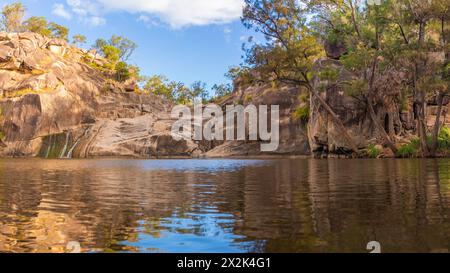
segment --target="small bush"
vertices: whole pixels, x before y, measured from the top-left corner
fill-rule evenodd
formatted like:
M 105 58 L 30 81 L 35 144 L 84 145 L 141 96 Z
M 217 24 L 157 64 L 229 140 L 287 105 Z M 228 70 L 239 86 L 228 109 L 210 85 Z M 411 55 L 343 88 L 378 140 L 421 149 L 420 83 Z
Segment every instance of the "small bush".
M 441 130 L 439 135 L 438 142 L 439 149 L 446 150 L 450 150 L 450 128 L 449 128 L 446 126 L 444 126 Z
M 301 106 L 297 108 L 293 116 L 294 116 L 294 119 L 304 121 L 308 121 L 310 114 L 310 107 L 308 106 Z
M 370 158 L 378 158 L 381 153 L 381 150 L 376 147 L 375 145 L 371 144 L 368 147 L 367 152 L 368 150 L 368 154 Z
M 410 158 L 416 156 L 417 156 L 418 151 L 420 146 L 420 142 L 419 139 L 413 139 L 410 144 L 406 144 L 400 147 L 397 152 L 397 157 L 404 158 Z
M 320 81 L 321 80 L 334 82 L 337 81 L 339 78 L 339 71 L 335 69 L 329 68 L 324 68 L 319 74 Z
M 354 80 L 349 82 L 348 83 L 348 84 L 344 86 L 344 91 L 347 96 L 351 96 L 355 97 L 359 96 L 363 94 L 366 89 L 367 91 L 368 86 L 367 82 L 363 80 Z

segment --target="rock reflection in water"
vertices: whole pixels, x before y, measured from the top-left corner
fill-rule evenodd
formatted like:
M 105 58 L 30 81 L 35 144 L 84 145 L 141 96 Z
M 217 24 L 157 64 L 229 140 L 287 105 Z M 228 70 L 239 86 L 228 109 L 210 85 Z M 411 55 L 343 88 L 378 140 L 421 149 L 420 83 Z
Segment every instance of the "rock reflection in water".
M 83 251 L 94 252 L 126 251 L 135 252 L 365 252 L 367 242 L 375 240 L 381 242 L 384 252 L 423 252 L 446 251 L 450 248 L 450 198 L 450 160 L 319 160 L 297 159 L 257 160 L 164 160 L 146 161 L 124 160 L 4 160 L 0 161 L 0 252 L 63 252 L 68 241 L 80 241 Z

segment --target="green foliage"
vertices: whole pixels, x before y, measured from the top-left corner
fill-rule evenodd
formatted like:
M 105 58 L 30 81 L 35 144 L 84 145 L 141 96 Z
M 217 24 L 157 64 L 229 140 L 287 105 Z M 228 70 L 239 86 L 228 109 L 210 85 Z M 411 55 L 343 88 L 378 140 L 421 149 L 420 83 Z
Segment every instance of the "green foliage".
M 120 82 L 122 82 L 127 80 L 131 78 L 130 68 L 128 66 L 125 62 L 118 62 L 115 67 L 116 75 L 116 80 Z
M 169 82 L 167 78 L 164 76 L 160 75 L 156 75 L 149 78 L 145 84 L 144 88 L 143 88 L 145 93 L 149 93 L 164 97 L 170 101 L 174 101 L 175 99 L 175 94 L 174 94 L 176 87 L 178 84 L 174 82 Z
M 28 31 L 40 34 L 44 36 L 51 37 L 52 33 L 52 32 L 49 28 L 48 23 L 45 17 L 37 17 L 33 16 L 24 22 L 24 27 L 26 31 Z
M 137 47 L 135 43 L 128 39 L 120 36 L 113 35 L 107 42 L 105 39 L 97 39 L 93 47 L 100 51 L 104 57 L 115 62 L 122 61 L 127 62 L 129 58 Z
M 131 78 L 135 78 L 139 81 L 145 81 L 148 79 L 141 79 L 139 72 L 139 68 L 135 66 L 128 64 L 127 61 L 137 47 L 135 43 L 128 39 L 120 36 L 113 35 L 108 41 L 104 39 L 97 39 L 93 47 L 99 51 L 104 58 L 108 60 L 108 64 L 104 68 L 114 71 L 116 80 L 122 82 L 127 80 Z
M 157 75 L 151 77 L 147 79 L 145 84 L 143 88 L 143 93 L 149 93 L 166 98 L 167 99 L 172 102 L 180 104 L 191 104 L 195 102 L 205 102 L 207 99 L 208 93 L 206 89 L 206 84 L 199 81 L 194 83 L 190 88 L 185 86 L 184 84 L 168 80 L 167 77 L 161 75 Z
M 329 68 L 324 68 L 326 69 L 321 70 L 318 76 L 319 76 L 320 81 L 321 80 L 335 82 L 339 79 L 339 71 L 335 69 Z
M 116 65 L 118 62 L 120 58 L 120 50 L 117 48 L 111 45 L 106 44 L 101 49 L 105 58 L 109 61 L 111 65 L 111 69 L 113 69 L 114 70 Z
M 381 150 L 380 149 L 375 146 L 377 145 L 371 144 L 370 144 L 367 149 L 368 155 L 371 158 L 378 158 L 381 153 Z
M 239 78 L 241 78 L 245 77 L 248 72 L 248 69 L 244 67 L 240 66 L 233 66 L 235 67 L 230 67 L 228 71 L 225 75 L 227 78 L 233 81 Z
M 74 44 L 78 46 L 81 46 L 86 43 L 87 40 L 86 36 L 79 34 L 72 36 L 73 44 Z
M 26 31 L 37 33 L 48 37 L 62 39 L 68 41 L 68 37 L 69 29 L 61 25 L 51 22 L 49 23 L 45 17 L 41 17 L 33 16 L 26 20 L 23 24 L 22 29 Z
M 107 41 L 104 39 L 97 39 L 93 47 L 100 51 L 105 57 L 109 54 L 111 54 L 111 48 L 114 48 L 115 54 L 114 59 L 120 60 L 126 63 L 137 47 L 137 44 L 130 40 L 121 36 L 114 35 Z
M 355 48 L 354 48 L 349 52 L 345 55 L 341 57 L 341 61 L 345 68 L 351 71 L 359 71 L 368 67 L 370 67 L 371 64 L 373 59 L 373 51 L 372 49 L 368 49 L 364 47 L 359 46 Z
M 361 95 L 365 93 L 365 90 L 366 92 L 368 88 L 368 84 L 365 80 L 361 79 L 356 79 L 358 80 L 353 80 L 344 85 L 344 91 L 347 96 L 351 96 L 356 97 Z
M 215 97 L 217 98 L 221 98 L 227 96 L 231 94 L 233 90 L 233 86 L 230 84 L 216 84 L 211 88 L 213 89 L 215 93 Z
M 113 35 L 110 39 L 109 41 L 109 45 L 116 47 L 119 51 L 119 59 L 124 62 L 127 62 L 137 47 L 136 43 L 124 37 L 120 36 Z
M 261 0 L 245 0 L 246 5 L 244 9 L 243 22 L 246 27 L 261 33 L 266 37 L 267 43 L 263 44 L 256 44 L 246 49 L 246 62 L 254 72 L 247 75 L 260 80 L 272 82 L 276 81 L 304 87 L 309 85 L 311 79 L 314 62 L 323 55 L 323 49 L 318 42 L 312 31 L 308 26 L 306 21 L 307 13 L 300 2 L 295 0 L 275 0 L 271 1 Z
M 295 120 L 300 120 L 305 122 L 309 120 L 310 112 L 310 107 L 308 106 L 299 106 L 294 113 L 295 114 L 293 116 Z
M 50 24 L 49 22 L 49 29 L 51 32 L 52 37 L 65 40 L 68 41 L 69 30 L 68 28 L 63 26 L 56 23 L 51 22 Z
M 206 83 L 199 81 L 197 81 L 192 84 L 190 89 L 189 90 L 189 100 L 192 102 L 206 102 L 208 98 L 208 92 L 206 89 Z
M 450 128 L 446 126 L 444 126 L 443 128 L 442 126 L 438 139 L 438 145 L 439 149 L 444 150 L 450 150 Z
M 416 157 L 420 148 L 420 140 L 418 139 L 413 139 L 411 142 L 411 143 L 403 145 L 399 148 L 396 155 L 401 158 L 407 158 Z
M 3 6 L 1 13 L 1 25 L 0 23 L 1 28 L 7 32 L 20 32 L 22 29 L 22 24 L 26 9 L 24 5 L 20 2 L 17 2 Z
M 100 38 L 96 40 L 95 43 L 92 47 L 96 49 L 101 52 L 103 47 L 109 44 L 108 43 L 105 39 L 104 39 Z
M 62 39 L 68 41 L 69 29 L 61 25 L 51 22 L 49 23 L 45 17 L 41 17 L 33 16 L 26 20 L 23 24 L 21 28 L 22 30 L 37 33 L 48 37 Z M 84 36 L 78 35 L 80 38 Z

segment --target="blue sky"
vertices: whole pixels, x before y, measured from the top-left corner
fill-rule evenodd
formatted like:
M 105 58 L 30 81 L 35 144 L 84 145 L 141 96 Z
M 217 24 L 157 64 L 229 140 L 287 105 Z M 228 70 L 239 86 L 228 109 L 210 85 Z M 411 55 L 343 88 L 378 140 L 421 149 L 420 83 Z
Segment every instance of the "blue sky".
M 130 61 L 140 67 L 144 75 L 162 74 L 173 80 L 183 82 L 189 85 L 198 79 L 207 83 L 209 87 L 216 83 L 228 82 L 224 75 L 230 66 L 239 65 L 242 61 L 242 44 L 252 33 L 243 27 L 239 18 L 242 11 L 242 0 L 88 0 L 21 0 L 27 7 L 27 16 L 46 16 L 48 20 L 70 27 L 70 35 L 81 34 L 87 36 L 90 46 L 98 37 L 107 38 L 114 34 L 124 36 L 136 42 L 139 46 Z M 14 1 L 10 0 L 0 0 L 0 6 Z

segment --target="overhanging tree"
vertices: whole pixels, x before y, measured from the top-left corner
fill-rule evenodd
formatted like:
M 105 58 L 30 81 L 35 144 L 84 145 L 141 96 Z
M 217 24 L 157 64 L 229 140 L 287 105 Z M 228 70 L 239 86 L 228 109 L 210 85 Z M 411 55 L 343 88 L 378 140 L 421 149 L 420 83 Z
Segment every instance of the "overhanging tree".
M 327 112 L 346 141 L 353 153 L 358 153 L 358 148 L 339 117 L 321 95 L 312 86 L 311 82 L 313 75 L 313 67 L 314 63 L 319 57 L 323 56 L 323 50 L 316 38 L 311 32 L 306 23 L 306 11 L 300 2 L 295 0 L 245 0 L 246 4 L 242 20 L 246 27 L 262 33 L 267 38 L 267 43 L 263 45 L 256 45 L 247 51 L 247 61 L 252 68 L 256 71 L 260 79 L 267 81 L 288 83 L 308 90 L 313 98 L 317 99 L 320 104 Z

